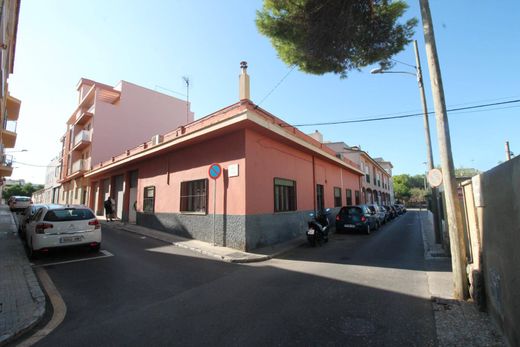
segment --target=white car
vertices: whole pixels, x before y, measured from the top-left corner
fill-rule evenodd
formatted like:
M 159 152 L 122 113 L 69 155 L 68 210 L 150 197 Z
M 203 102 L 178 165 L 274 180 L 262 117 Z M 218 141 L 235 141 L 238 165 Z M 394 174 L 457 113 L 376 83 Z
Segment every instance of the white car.
M 29 257 L 34 258 L 37 252 L 47 251 L 51 248 L 86 245 L 95 251 L 99 251 L 102 239 L 101 232 L 101 225 L 92 210 L 82 205 L 43 205 L 29 221 L 26 225 L 26 239 L 29 250 Z
M 24 210 L 32 204 L 32 201 L 30 197 L 22 196 L 11 196 L 8 201 L 8 205 L 9 205 L 11 211 L 16 212 L 22 211 Z

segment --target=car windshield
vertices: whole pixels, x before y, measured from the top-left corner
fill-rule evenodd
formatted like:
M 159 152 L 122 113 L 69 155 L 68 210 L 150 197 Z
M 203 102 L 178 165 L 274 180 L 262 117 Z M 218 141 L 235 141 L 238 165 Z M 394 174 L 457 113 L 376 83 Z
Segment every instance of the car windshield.
M 61 221 L 69 221 L 86 220 L 95 218 L 94 214 L 90 210 L 86 209 L 78 209 L 72 208 L 74 209 L 65 209 L 49 210 L 44 217 L 44 221 L 58 222 Z
M 360 207 L 356 207 L 352 206 L 354 207 L 343 207 L 340 212 L 342 214 L 353 215 L 357 215 L 362 214 L 362 210 Z

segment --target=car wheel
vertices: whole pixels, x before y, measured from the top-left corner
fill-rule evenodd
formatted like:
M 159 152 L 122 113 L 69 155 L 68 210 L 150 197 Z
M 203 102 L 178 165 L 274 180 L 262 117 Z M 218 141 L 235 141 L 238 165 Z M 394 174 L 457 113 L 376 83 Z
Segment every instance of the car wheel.
M 366 229 L 366 231 L 365 231 L 368 236 L 371 232 L 370 226 L 371 225 L 367 224 Z

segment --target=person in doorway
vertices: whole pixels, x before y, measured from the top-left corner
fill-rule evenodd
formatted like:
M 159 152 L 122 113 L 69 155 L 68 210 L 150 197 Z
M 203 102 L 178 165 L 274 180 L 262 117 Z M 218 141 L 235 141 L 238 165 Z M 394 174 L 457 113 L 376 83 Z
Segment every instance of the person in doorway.
M 110 199 L 112 211 L 112 220 L 115 219 L 117 219 L 116 212 L 116 203 L 115 199 L 111 197 Z
M 109 197 L 107 197 L 107 198 L 104 202 L 105 213 L 107 222 L 109 222 L 113 220 L 112 218 L 113 214 L 112 202 L 110 201 L 113 200 Z

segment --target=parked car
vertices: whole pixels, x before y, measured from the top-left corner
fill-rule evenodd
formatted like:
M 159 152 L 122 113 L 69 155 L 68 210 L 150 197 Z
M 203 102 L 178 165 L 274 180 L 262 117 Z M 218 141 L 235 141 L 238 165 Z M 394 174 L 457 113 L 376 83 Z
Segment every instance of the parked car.
M 395 208 L 391 205 L 384 205 L 384 206 L 387 210 L 389 213 L 390 219 L 393 219 L 397 217 L 397 212 Z
M 391 205 L 396 209 L 397 214 L 400 215 L 404 213 L 401 207 L 401 205 L 397 204 L 393 204 L 395 205 Z
M 386 206 L 384 205 L 380 205 L 380 208 L 384 211 L 385 215 L 385 223 L 390 221 L 392 218 L 390 209 Z
M 8 201 L 8 205 L 11 211 L 16 212 L 22 211 L 32 204 L 32 201 L 30 197 L 24 196 L 11 196 Z
M 406 213 L 407 212 L 406 207 L 404 204 L 399 204 L 400 207 L 402 211 L 402 213 Z
M 28 222 L 35 214 L 38 210 L 44 206 L 43 204 L 32 204 L 22 211 L 19 217 L 18 226 L 19 235 L 20 235 L 22 239 L 26 239 L 26 226 Z
M 92 250 L 99 251 L 102 239 L 101 230 L 101 225 L 91 209 L 81 205 L 43 205 L 30 220 L 26 226 L 26 238 L 30 257 L 34 258 L 37 252 L 53 248 L 73 246 L 89 246 Z
M 360 231 L 369 234 L 373 230 L 377 229 L 379 224 L 376 215 L 369 209 L 368 205 L 358 205 L 354 206 L 345 206 L 341 208 L 336 217 L 336 232 L 347 231 Z
M 386 223 L 386 213 L 385 211 L 381 209 L 379 205 L 374 203 L 375 204 L 369 204 L 367 205 L 371 211 L 375 213 L 378 223 L 378 227 Z

